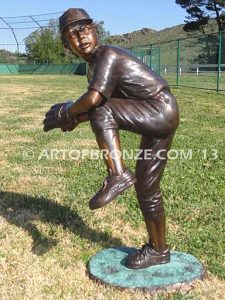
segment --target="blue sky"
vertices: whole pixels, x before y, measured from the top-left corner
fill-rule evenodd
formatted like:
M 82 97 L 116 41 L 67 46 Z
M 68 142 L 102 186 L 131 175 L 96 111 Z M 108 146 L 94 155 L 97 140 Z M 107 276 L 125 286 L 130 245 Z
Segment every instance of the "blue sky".
M 1 0 L 0 9 L 0 16 L 11 16 L 40 14 L 45 13 L 63 11 L 71 7 L 81 7 L 86 9 L 89 13 L 92 16 L 97 20 L 104 20 L 107 31 L 108 30 L 113 34 L 119 34 L 128 32 L 145 27 L 149 27 L 158 30 L 178 24 L 183 23 L 185 12 L 180 6 L 176 5 L 174 0 L 161 0 L 157 1 L 145 0 L 94 0 L 96 1 L 90 0 L 41 0 L 37 1 L 27 0 Z
M 106 30 L 110 31 L 111 34 L 119 34 L 126 33 L 146 27 L 158 30 L 184 23 L 185 11 L 179 6 L 175 4 L 175 0 L 161 0 L 157 1 L 145 0 L 93 0 L 44 0 L 1 0 L 0 9 L 0 16 L 6 17 L 11 16 L 24 16 L 29 15 L 44 14 L 52 12 L 59 12 L 64 11 L 71 7 L 77 7 L 86 9 L 93 18 L 98 21 L 104 21 Z M 0 43 L 8 43 L 13 40 L 12 34 L 7 31 L 0 30 Z M 16 31 L 20 43 L 22 38 L 21 30 Z

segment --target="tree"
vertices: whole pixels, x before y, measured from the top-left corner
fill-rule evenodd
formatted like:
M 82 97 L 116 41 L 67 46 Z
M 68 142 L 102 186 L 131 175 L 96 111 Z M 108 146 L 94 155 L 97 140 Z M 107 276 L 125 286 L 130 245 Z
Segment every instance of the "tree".
M 216 21 L 218 31 L 223 31 L 225 28 L 225 0 L 176 0 L 176 4 L 180 5 L 182 8 L 186 9 L 187 14 L 184 27 L 182 28 L 187 32 L 192 32 L 197 30 L 201 32 L 205 37 L 199 37 L 197 43 L 202 46 L 202 52 L 197 59 L 198 63 L 203 63 L 212 64 L 218 62 L 218 36 L 214 34 L 206 32 L 206 25 L 210 23 L 208 22 L 213 19 Z
M 59 32 L 58 28 L 58 24 L 57 20 L 50 20 L 47 27 L 43 27 L 31 33 L 25 40 L 26 50 L 28 61 L 41 64 L 44 63 L 63 63 L 70 62 L 74 61 L 74 57 L 67 51 L 64 48 L 61 41 Z
M 26 52 L 29 62 L 42 64 L 45 63 L 49 64 L 50 63 L 59 63 L 57 64 L 65 63 L 80 62 L 79 58 L 68 50 L 63 47 L 62 42 L 60 36 L 58 25 L 58 20 L 50 20 L 47 26 L 39 29 L 33 32 L 26 38 L 25 37 Z M 96 23 L 98 29 L 98 33 L 100 38 L 103 43 L 109 37 L 109 33 L 104 28 L 104 22 L 103 21 Z
M 182 8 L 186 9 L 187 14 L 185 22 L 184 29 L 186 31 L 190 31 L 199 30 L 205 35 L 205 31 L 204 26 L 208 23 L 210 19 L 215 18 L 217 24 L 218 30 L 219 31 L 221 31 L 225 29 L 225 1 L 223 0 L 176 0 L 176 4 L 180 5 Z
M 104 26 L 104 21 L 101 21 L 96 23 L 97 27 L 98 34 L 99 38 L 102 43 L 109 43 L 110 37 L 110 33 L 108 30 L 107 32 Z

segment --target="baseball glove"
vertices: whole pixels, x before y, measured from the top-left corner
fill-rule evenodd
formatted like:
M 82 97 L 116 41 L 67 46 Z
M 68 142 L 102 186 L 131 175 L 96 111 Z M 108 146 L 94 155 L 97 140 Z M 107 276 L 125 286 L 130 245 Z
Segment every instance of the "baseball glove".
M 46 113 L 45 118 L 43 122 L 44 125 L 43 130 L 46 132 L 56 128 L 60 128 L 63 132 L 70 131 L 71 131 L 78 125 L 78 121 L 76 117 L 70 117 L 68 113 L 68 111 L 69 107 L 74 103 L 70 101 L 63 103 L 59 103 L 52 106 L 48 112 Z

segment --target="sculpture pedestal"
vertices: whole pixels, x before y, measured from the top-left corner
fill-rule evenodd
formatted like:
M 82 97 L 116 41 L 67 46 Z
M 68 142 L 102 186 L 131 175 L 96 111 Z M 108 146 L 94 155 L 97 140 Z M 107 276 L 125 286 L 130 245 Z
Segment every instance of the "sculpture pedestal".
M 171 259 L 170 263 L 160 265 L 152 266 L 148 268 L 140 270 L 132 270 L 125 267 L 124 262 L 126 256 L 135 250 L 134 248 L 122 247 L 116 247 L 103 250 L 99 252 L 91 258 L 88 264 L 88 272 L 91 278 L 96 280 L 99 282 L 124 289 L 140 289 L 152 291 L 157 290 L 163 290 L 167 291 L 184 288 L 186 290 L 191 287 L 194 281 L 198 279 L 203 279 L 205 271 L 203 265 L 192 255 L 186 253 L 171 251 Z

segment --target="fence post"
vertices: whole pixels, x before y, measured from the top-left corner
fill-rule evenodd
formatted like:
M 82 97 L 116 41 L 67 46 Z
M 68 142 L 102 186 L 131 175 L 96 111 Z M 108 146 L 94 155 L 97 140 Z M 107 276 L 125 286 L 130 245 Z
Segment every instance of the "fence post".
M 159 75 L 161 75 L 161 50 L 162 49 L 158 48 L 158 61 L 159 71 Z
M 179 84 L 179 80 L 180 64 L 180 41 L 178 38 L 177 43 L 177 66 L 176 70 L 177 68 L 176 73 L 176 86 L 180 85 Z
M 217 93 L 220 89 L 220 84 L 221 68 L 221 63 L 222 47 L 222 31 L 220 31 L 218 37 L 218 59 L 217 74 Z
M 150 69 L 152 69 L 152 48 L 153 48 L 151 43 L 150 48 L 150 54 L 151 52 L 150 57 Z

